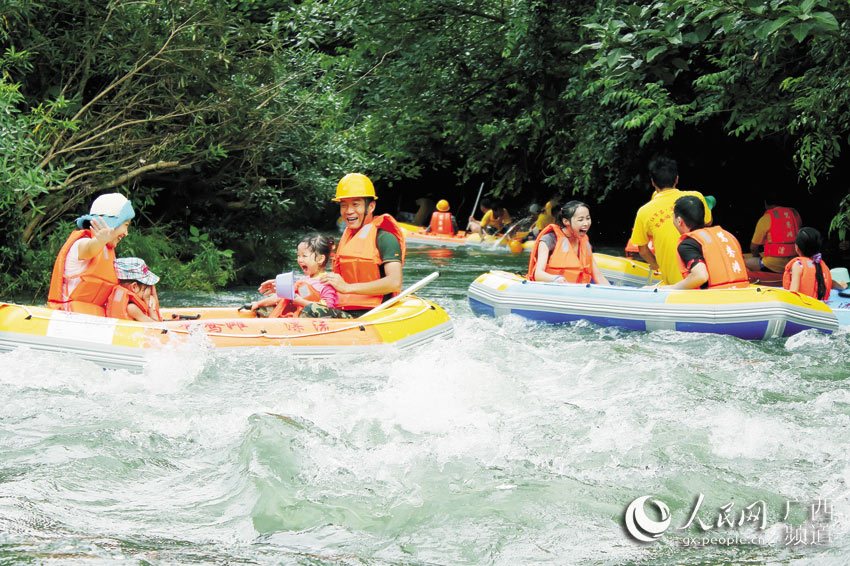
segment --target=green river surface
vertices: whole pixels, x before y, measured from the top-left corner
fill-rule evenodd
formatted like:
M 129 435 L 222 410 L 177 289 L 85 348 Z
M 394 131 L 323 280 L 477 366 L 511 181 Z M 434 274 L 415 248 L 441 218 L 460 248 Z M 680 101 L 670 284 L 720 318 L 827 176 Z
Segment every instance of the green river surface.
M 843 565 L 850 563 L 847 516 L 850 509 L 850 335 L 809 333 L 763 342 L 669 331 L 631 332 L 589 325 L 542 326 L 514 317 L 476 318 L 468 306 L 466 290 L 476 275 L 493 268 L 524 272 L 528 255 L 411 249 L 405 269 L 406 286 L 437 269 L 442 276 L 419 293 L 445 307 L 454 322 L 454 337 L 410 351 L 323 360 L 300 360 L 274 347 L 215 352 L 199 341 L 184 351 L 156 353 L 143 373 L 108 371 L 69 356 L 18 349 L 0 357 L 0 564 L 65 564 L 542 565 L 746 564 Z M 243 287 L 215 295 L 160 293 L 165 306 L 241 304 L 257 295 Z M 639 524 L 670 519 L 656 542 L 637 543 L 625 528 L 629 504 L 646 495 L 650 500 L 629 508 Z

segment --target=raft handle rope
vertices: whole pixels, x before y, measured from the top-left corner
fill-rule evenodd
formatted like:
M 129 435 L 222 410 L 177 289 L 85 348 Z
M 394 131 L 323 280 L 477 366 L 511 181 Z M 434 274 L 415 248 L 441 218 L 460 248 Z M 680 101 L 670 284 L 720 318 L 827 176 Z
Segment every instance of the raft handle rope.
M 197 320 L 201 318 L 201 314 L 189 315 L 172 313 L 171 317 L 173 321 L 174 320 Z

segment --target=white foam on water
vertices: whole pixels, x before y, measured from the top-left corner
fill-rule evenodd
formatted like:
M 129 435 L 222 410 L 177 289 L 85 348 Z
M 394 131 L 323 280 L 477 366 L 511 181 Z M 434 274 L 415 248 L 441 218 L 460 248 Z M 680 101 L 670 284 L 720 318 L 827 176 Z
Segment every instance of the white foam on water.
M 465 302 L 451 299 L 456 336 L 409 351 L 322 360 L 298 360 L 283 348 L 210 349 L 199 337 L 186 348 L 150 353 L 143 372 L 108 371 L 66 356 L 18 350 L 0 355 L 0 394 L 8 401 L 0 410 L 0 525 L 19 520 L 35 538 L 53 533 L 46 520 L 61 524 L 71 538 L 110 537 L 117 541 L 138 540 L 168 562 L 323 562 L 391 564 L 590 564 L 730 562 L 735 558 L 713 549 L 683 551 L 666 538 L 653 546 L 636 545 L 621 526 L 624 509 L 637 496 L 653 494 L 670 504 L 676 525 L 698 491 L 717 501 L 829 497 L 843 513 L 849 506 L 850 469 L 843 431 L 850 422 L 846 385 L 838 374 L 850 356 L 846 337 L 805 334 L 783 342 L 754 343 L 723 337 L 667 332 L 630 333 L 583 324 L 552 327 L 514 318 L 473 318 Z M 803 556 L 776 546 L 739 555 L 752 563 L 804 563 Z M 837 522 L 834 549 L 808 549 L 815 563 L 830 563 L 832 553 L 847 556 L 846 522 Z M 798 374 L 799 364 L 814 370 Z
M 710 418 L 711 425 L 709 435 L 712 451 L 717 456 L 730 459 L 741 458 L 761 459 L 777 457 L 781 453 L 783 457 L 794 457 L 797 441 L 804 439 L 804 433 L 793 423 L 780 418 L 749 415 L 738 410 L 727 408 L 717 408 L 708 415 L 703 415 Z

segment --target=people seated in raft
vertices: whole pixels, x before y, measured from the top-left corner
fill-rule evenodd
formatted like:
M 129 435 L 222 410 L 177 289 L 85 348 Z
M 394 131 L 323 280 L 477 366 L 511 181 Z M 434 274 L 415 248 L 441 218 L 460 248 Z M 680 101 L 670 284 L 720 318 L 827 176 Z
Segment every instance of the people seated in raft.
M 594 261 L 592 249 L 587 234 L 591 224 L 589 208 L 585 203 L 573 200 L 563 205 L 560 212 L 560 224 L 551 224 L 545 227 L 538 236 L 532 249 L 527 276 L 528 281 L 610 284 Z
M 765 212 L 757 222 L 750 246 L 752 257 L 746 258 L 747 268 L 751 271 L 769 271 L 782 274 L 788 262 L 795 256 L 794 249 L 796 235 L 802 225 L 800 215 L 795 209 L 774 204 L 778 199 L 772 196 L 769 200 L 764 200 Z
M 677 251 L 678 264 L 682 279 L 674 284 L 658 286 L 674 289 L 696 289 L 745 288 L 749 286 L 748 277 L 740 244 L 733 235 L 719 226 L 704 227 L 705 210 L 703 200 L 694 196 L 683 196 L 676 200 L 673 210 L 673 224 L 680 235 Z
M 98 196 L 91 205 L 90 213 L 77 218 L 76 222 L 79 229 L 72 232 L 58 253 L 52 272 L 47 304 L 49 308 L 101 316 L 105 316 L 107 299 L 118 282 L 114 265 L 116 245 L 128 234 L 130 222 L 135 214 L 131 203 L 122 194 L 111 193 Z
M 305 306 L 301 316 L 314 317 L 353 318 L 370 310 L 401 291 L 403 279 L 402 268 L 406 252 L 405 239 L 401 228 L 389 214 L 373 216 L 377 198 L 373 184 L 369 178 L 359 173 L 349 173 L 339 181 L 334 200 L 340 204 L 340 214 L 347 224 L 338 246 L 332 264 L 332 273 L 324 273 L 319 278 L 320 282 L 334 287 L 339 292 L 339 301 L 336 309 L 315 302 Z
M 499 234 L 512 222 L 510 215 L 500 201 L 494 201 L 486 198 L 482 200 L 479 208 L 483 214 L 481 221 L 476 221 L 473 216 L 469 216 L 469 230 L 474 233 Z
M 453 235 L 457 233 L 457 226 L 455 217 L 451 214 L 449 202 L 442 198 L 436 205 L 436 211 L 432 214 L 429 226 L 426 231 L 433 234 Z
M 673 206 L 677 199 L 683 196 L 694 196 L 701 200 L 706 214 L 699 225 L 709 225 L 712 219 L 710 211 L 702 194 L 696 191 L 680 191 L 676 186 L 679 180 L 677 162 L 669 157 L 657 156 L 651 160 L 648 167 L 652 186 L 654 190 L 651 200 L 638 209 L 630 238 L 633 244 L 638 246 L 639 254 L 650 266 L 653 270 L 661 269 L 663 284 L 672 284 L 681 280 L 682 276 L 678 268 L 677 246 L 679 239 L 679 233 L 673 224 Z M 654 254 L 648 246 L 651 240 L 655 248 Z
M 159 308 L 159 302 L 155 286 L 161 279 L 151 271 L 142 259 L 133 257 L 115 259 L 114 264 L 115 272 L 119 282 L 113 289 L 107 301 L 106 316 L 114 318 L 144 322 L 162 321 Z
M 251 311 L 255 312 L 262 307 L 274 307 L 268 318 L 296 317 L 301 315 L 304 307 L 312 303 L 329 308 L 337 308 L 339 296 L 336 289 L 329 284 L 321 282 L 319 278 L 326 273 L 325 268 L 330 258 L 334 243 L 333 238 L 317 233 L 312 233 L 305 236 L 297 245 L 297 262 L 306 277 L 295 282 L 293 298 L 280 297 L 275 294 L 275 280 L 269 280 L 262 283 L 259 288 L 258 292 L 269 297 L 251 303 Z
M 847 283 L 833 280 L 829 269 L 821 257 L 822 237 L 818 230 L 810 227 L 803 227 L 797 233 L 795 239 L 795 249 L 797 256 L 791 259 L 785 267 L 783 278 L 783 288 L 792 291 L 799 292 L 819 300 L 824 300 L 829 297 L 830 289 L 843 289 L 847 288 Z
M 492 217 L 493 201 L 489 198 L 485 197 L 479 204 L 479 210 L 482 214 L 482 221 L 479 221 L 474 218 L 474 214 L 468 218 L 468 231 L 472 233 L 482 234 L 483 228 L 481 222 L 486 218 L 488 218 L 488 223 Z

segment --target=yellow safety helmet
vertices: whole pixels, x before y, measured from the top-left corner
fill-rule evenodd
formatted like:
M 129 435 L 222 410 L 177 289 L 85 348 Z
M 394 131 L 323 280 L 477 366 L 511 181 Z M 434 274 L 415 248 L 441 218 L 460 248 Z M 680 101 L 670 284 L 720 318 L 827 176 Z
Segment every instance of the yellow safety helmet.
M 448 201 L 444 199 L 442 199 L 436 203 L 436 208 L 438 211 L 443 212 L 449 211 L 450 207 Z
M 337 186 L 335 198 L 332 200 L 337 202 L 345 198 L 368 198 L 377 199 L 373 185 L 370 179 L 365 175 L 358 173 L 348 173 L 339 182 Z

